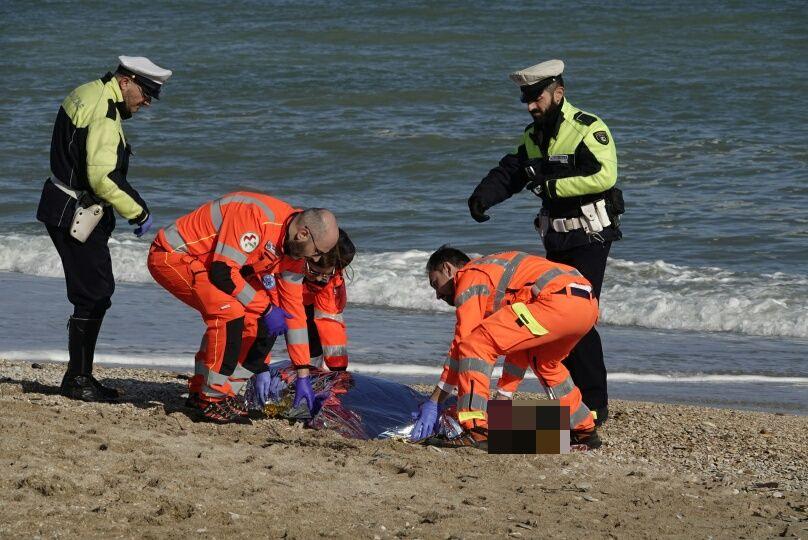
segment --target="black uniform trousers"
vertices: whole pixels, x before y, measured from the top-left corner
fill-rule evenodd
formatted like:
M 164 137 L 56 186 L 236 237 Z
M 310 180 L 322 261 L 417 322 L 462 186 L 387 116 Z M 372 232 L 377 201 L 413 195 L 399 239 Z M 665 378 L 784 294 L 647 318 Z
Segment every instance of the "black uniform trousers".
M 83 244 L 69 235 L 69 228 L 62 228 L 51 225 L 46 225 L 49 234 L 63 263 L 68 299 L 74 306 L 73 317 L 84 319 L 101 319 L 111 305 L 111 297 L 115 288 L 110 252 L 108 246 L 109 234 L 104 227 L 98 226 Z
M 590 410 L 597 411 L 608 406 L 606 373 L 600 336 L 594 326 L 578 343 L 563 362 L 569 371 L 575 384 L 581 391 L 584 402 Z M 564 251 L 547 251 L 546 259 L 574 267 L 591 283 L 594 296 L 599 300 L 607 259 L 611 245 L 611 241 L 605 242 L 594 242 Z M 602 411 L 599 416 L 603 416 Z

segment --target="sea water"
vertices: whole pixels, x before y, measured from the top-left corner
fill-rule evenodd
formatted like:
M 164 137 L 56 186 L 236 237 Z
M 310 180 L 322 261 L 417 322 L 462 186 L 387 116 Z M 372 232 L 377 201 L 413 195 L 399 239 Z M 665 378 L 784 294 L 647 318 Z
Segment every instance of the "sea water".
M 57 107 L 71 89 L 114 68 L 119 54 L 146 56 L 175 72 L 158 101 L 124 124 L 134 151 L 128 178 L 148 202 L 159 227 L 226 191 L 245 189 L 265 192 L 301 207 L 331 207 L 359 248 L 348 289 L 351 366 L 407 382 L 434 382 L 452 336 L 452 309 L 436 300 L 424 276 L 424 262 L 433 250 L 446 241 L 475 255 L 510 249 L 544 253 L 531 223 L 540 201 L 524 192 L 490 210 L 491 221 L 479 225 L 469 218 L 466 201 L 479 180 L 516 144 L 530 118 L 506 74 L 545 59 L 563 58 L 568 100 L 607 121 L 618 148 L 620 186 L 625 195 L 624 240 L 613 244 L 602 294 L 600 323 L 612 396 L 808 413 L 808 149 L 803 95 L 808 85 L 808 17 L 801 2 L 632 3 L 402 2 L 177 2 L 132 11 L 121 4 L 8 2 L 0 6 L 0 296 L 0 357 L 65 360 L 67 304 L 59 259 L 43 227 L 34 218 L 43 178 L 49 175 L 49 142 Z M 118 286 L 97 347 L 99 362 L 190 370 L 203 328 L 198 316 L 153 283 L 144 264 L 150 238 L 136 239 L 121 219 L 110 243 Z M 273 355 L 286 357 L 281 344 Z

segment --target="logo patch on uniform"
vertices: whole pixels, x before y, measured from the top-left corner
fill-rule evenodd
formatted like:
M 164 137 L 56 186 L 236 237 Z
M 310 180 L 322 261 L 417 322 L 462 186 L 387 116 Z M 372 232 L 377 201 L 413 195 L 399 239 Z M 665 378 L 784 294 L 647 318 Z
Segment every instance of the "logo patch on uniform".
M 264 249 L 269 253 L 274 256 L 277 256 L 277 251 L 275 245 L 270 241 L 268 241 L 265 245 Z
M 560 163 L 565 165 L 569 163 L 569 156 L 565 154 L 561 154 L 559 155 L 552 155 L 547 158 L 549 162 Z
M 276 280 L 272 274 L 266 274 L 262 276 L 262 283 L 265 289 L 268 290 L 275 288 L 276 284 Z
M 609 139 L 608 134 L 604 131 L 598 131 L 593 133 L 593 137 L 600 143 L 604 145 L 606 145 L 609 143 Z
M 258 245 L 260 241 L 260 237 L 256 233 L 252 232 L 249 232 L 242 235 L 240 239 L 240 246 L 243 251 L 249 253 L 255 250 Z

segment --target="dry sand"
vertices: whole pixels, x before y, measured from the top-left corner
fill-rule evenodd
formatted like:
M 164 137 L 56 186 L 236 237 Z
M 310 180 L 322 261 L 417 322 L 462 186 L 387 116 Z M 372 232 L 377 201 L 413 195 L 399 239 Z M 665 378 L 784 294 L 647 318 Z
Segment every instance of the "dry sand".
M 326 432 L 314 432 L 277 420 L 258 420 L 250 426 L 194 424 L 182 407 L 186 375 L 138 369 L 96 368 L 96 374 L 127 392 L 122 404 L 89 404 L 68 400 L 55 393 L 64 365 L 0 361 L 0 398 L 2 433 L 0 440 L 0 537 L 132 538 L 229 537 L 277 538 L 490 538 L 627 538 L 642 537 L 737 538 L 808 537 L 807 417 L 613 400 L 613 417 L 601 431 L 605 446 L 597 451 L 559 456 L 495 456 L 471 449 L 441 451 L 396 441 L 354 441 Z

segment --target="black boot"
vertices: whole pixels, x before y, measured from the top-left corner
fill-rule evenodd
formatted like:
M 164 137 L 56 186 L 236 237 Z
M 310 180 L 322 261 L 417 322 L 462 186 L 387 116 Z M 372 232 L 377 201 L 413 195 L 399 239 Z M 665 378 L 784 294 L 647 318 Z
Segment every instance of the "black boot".
M 92 375 L 92 371 L 95 347 L 101 324 L 103 319 L 86 319 L 71 317 L 68 322 L 69 338 L 69 363 L 60 387 L 61 394 L 72 399 L 77 399 L 85 401 L 111 401 L 119 398 L 119 392 L 115 389 L 102 386 Z

